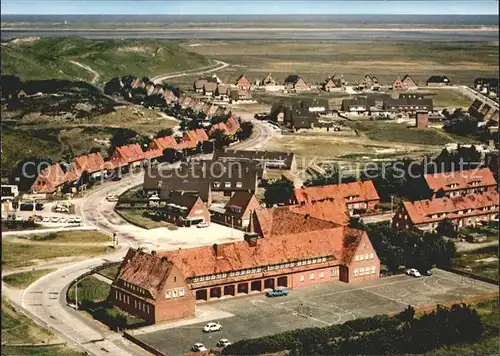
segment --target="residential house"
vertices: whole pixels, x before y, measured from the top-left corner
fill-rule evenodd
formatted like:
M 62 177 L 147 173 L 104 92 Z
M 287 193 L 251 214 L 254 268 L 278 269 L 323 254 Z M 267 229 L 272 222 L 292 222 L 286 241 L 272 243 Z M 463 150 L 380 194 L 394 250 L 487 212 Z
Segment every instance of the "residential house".
M 417 90 L 418 89 L 418 85 L 417 84 L 409 75 L 405 75 L 401 81 L 400 77 L 399 77 L 393 82 L 392 86 L 392 90 L 397 91 Z
M 194 92 L 203 93 L 205 84 L 208 83 L 215 83 L 217 86 L 217 78 L 211 78 L 201 77 L 194 81 L 193 88 L 196 91 Z
M 174 136 L 172 135 L 170 136 L 159 137 L 152 140 L 149 147 L 150 150 L 159 150 L 163 152 L 166 148 L 171 148 L 176 149 L 178 145 L 176 140 Z
M 432 192 L 432 197 L 440 197 L 444 196 L 453 197 L 469 194 L 475 194 L 487 192 L 496 191 L 497 187 L 497 183 L 490 169 L 488 168 L 483 168 L 479 169 L 473 169 L 440 173 L 430 174 L 425 174 L 423 177 L 428 187 Z
M 61 167 L 59 163 L 55 163 L 42 170 L 35 180 L 31 187 L 31 192 L 35 193 L 44 194 L 50 194 L 58 192 L 66 182 L 66 174 Z
M 79 173 L 86 172 L 94 179 L 99 178 L 106 170 L 105 166 L 105 162 L 103 158 L 99 152 L 95 153 L 92 153 L 85 155 L 78 156 L 74 158 L 72 166 L 72 170 L 74 170 Z
M 229 87 L 227 85 L 223 84 L 218 84 L 216 89 L 215 92 L 215 97 L 220 100 L 228 100 L 229 96 L 228 95 L 229 91 Z
M 336 91 L 334 90 L 342 89 L 344 84 L 342 81 L 343 78 L 335 78 L 335 76 L 331 76 L 333 77 L 327 77 L 323 83 L 322 84 L 322 89 L 327 92 Z
M 249 224 L 252 212 L 260 208 L 261 207 L 258 199 L 253 193 L 245 191 L 236 191 L 223 208 L 212 206 L 210 210 L 212 214 L 212 221 L 228 226 L 241 229 L 246 229 Z
M 130 168 L 135 168 L 140 166 L 146 159 L 146 158 L 139 144 L 130 144 L 124 146 L 116 147 L 110 159 L 115 166 L 127 166 Z
M 244 101 L 250 101 L 252 100 L 252 96 L 250 92 L 245 90 L 237 89 L 230 89 L 229 92 L 229 97 L 230 103 L 236 103 Z
M 397 99 L 390 98 L 383 101 L 382 109 L 386 111 L 404 112 L 407 113 L 414 114 L 418 111 L 433 111 L 433 99 L 429 98 L 412 98 L 408 96 L 402 96 Z
M 172 191 L 169 196 L 169 197 L 164 206 L 157 209 L 157 211 L 166 221 L 179 226 L 185 226 L 187 227 L 201 223 L 210 223 L 210 212 L 202 199 L 199 195 L 190 193 L 185 191 Z
M 434 75 L 430 77 L 429 78 L 426 82 L 426 86 L 433 87 L 450 86 L 451 84 L 451 82 L 447 76 L 442 76 Z
M 300 91 L 309 90 L 310 88 L 302 78 L 298 75 L 289 75 L 285 80 L 284 85 L 286 90 L 289 91 Z
M 198 147 L 198 145 L 203 143 L 204 142 L 209 140 L 209 138 L 205 130 L 201 129 L 192 129 L 194 130 L 189 130 L 185 132 L 180 142 L 177 147 L 181 149 L 194 149 Z
M 166 258 L 161 258 L 155 252 L 148 253 L 131 248 L 127 253 L 112 284 L 107 300 L 128 313 L 143 319 L 152 324 L 164 321 L 191 317 L 195 317 L 195 296 L 186 283 L 177 266 Z
M 246 91 L 250 90 L 251 86 L 251 85 L 250 81 L 246 78 L 244 74 L 242 74 L 237 80 L 235 84 L 235 85 L 238 89 L 242 91 Z
M 294 191 L 294 196 L 292 200 L 292 204 L 301 204 L 334 199 L 342 201 L 345 203 L 351 215 L 357 215 L 355 214 L 365 215 L 378 212 L 380 208 L 380 198 L 371 180 L 363 181 L 348 183 L 319 186 L 296 188 Z
M 264 79 L 262 81 L 262 85 L 265 86 L 274 86 L 276 85 L 276 81 L 274 79 L 271 75 L 271 73 L 268 73 Z
M 484 94 L 487 94 L 493 96 L 498 96 L 498 78 L 485 78 L 481 77 L 475 79 L 474 84 L 475 89 Z
M 341 110 L 345 112 L 354 112 L 361 113 L 368 112 L 375 107 L 375 101 L 372 97 L 364 96 L 356 96 L 349 99 L 342 99 Z
M 253 162 L 259 164 L 262 169 L 296 170 L 295 156 L 293 152 L 262 151 L 254 150 L 236 150 L 226 149 L 224 150 L 219 150 L 214 153 L 214 160 L 226 162 Z
M 218 84 L 213 82 L 206 82 L 203 87 L 203 92 L 205 96 L 212 96 L 214 95 L 217 88 Z
M 393 224 L 394 228 L 415 229 L 425 232 L 435 232 L 441 222 L 448 219 L 458 228 L 480 225 L 481 221 L 491 221 L 499 212 L 499 195 L 497 191 L 489 191 L 482 194 L 471 194 L 459 196 L 436 198 L 414 201 L 404 201 L 393 218 Z

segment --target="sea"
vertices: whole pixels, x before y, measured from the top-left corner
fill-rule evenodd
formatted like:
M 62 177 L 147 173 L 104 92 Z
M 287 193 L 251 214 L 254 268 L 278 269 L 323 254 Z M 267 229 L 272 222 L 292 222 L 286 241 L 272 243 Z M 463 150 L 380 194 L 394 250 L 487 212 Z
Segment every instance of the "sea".
M 498 26 L 498 16 L 491 15 L 277 15 L 1 15 L 1 41 L 25 37 L 65 37 L 78 36 L 95 39 L 127 38 L 129 39 L 146 38 L 180 40 L 258 40 L 356 40 L 379 41 L 455 41 L 476 42 L 481 41 L 490 42 L 498 41 L 498 30 L 482 31 L 471 31 L 470 27 L 487 27 Z M 377 31 L 351 30 L 361 26 L 365 27 L 385 25 L 404 28 L 398 31 L 379 29 Z M 314 24 L 313 28 L 293 28 L 293 24 Z M 265 27 L 270 23 L 283 25 L 287 30 Z M 130 24 L 148 24 L 138 29 L 131 29 Z M 451 30 L 427 31 L 429 29 L 448 27 Z M 197 25 L 208 25 L 212 27 L 197 28 Z M 325 28 L 334 25 L 343 25 L 336 28 Z M 165 25 L 177 25 L 174 27 L 161 27 Z M 241 23 L 241 28 L 234 27 Z M 223 29 L 230 24 L 231 28 Z

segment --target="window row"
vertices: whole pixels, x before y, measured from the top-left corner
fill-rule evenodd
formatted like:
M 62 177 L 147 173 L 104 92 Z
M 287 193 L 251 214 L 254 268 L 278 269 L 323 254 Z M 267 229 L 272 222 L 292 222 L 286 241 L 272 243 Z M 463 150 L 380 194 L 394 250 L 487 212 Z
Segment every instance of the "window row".
M 138 300 L 133 297 L 132 298 L 134 301 L 134 308 L 137 310 L 142 311 L 148 314 L 150 313 L 150 307 L 149 303 L 146 303 L 140 300 Z M 115 296 L 117 300 L 129 305 L 131 304 L 130 299 L 130 295 L 123 293 L 120 291 L 116 290 L 115 292 Z
M 141 294 L 145 294 L 146 292 L 146 290 L 133 284 L 129 283 L 124 281 L 123 284 L 124 287 L 128 289 L 132 290 Z
M 180 297 L 183 297 L 185 294 L 184 288 L 180 288 L 178 289 L 177 289 L 166 291 L 165 298 L 168 299 Z
M 221 182 L 213 182 L 213 187 L 216 188 L 220 188 L 221 186 Z M 242 188 L 243 185 L 242 182 L 236 182 L 235 185 L 236 188 Z M 224 182 L 224 187 L 227 188 L 231 188 L 231 182 Z
M 360 261 L 374 259 L 374 253 L 370 253 L 368 254 L 360 255 L 356 255 L 355 257 L 355 261 Z
M 376 267 L 374 266 L 370 266 L 372 267 L 367 267 L 355 268 L 353 272 L 355 277 L 360 276 L 372 274 L 375 274 L 376 272 Z
M 321 263 L 325 262 L 331 259 L 331 257 L 321 257 L 299 261 L 283 263 L 284 264 L 273 265 L 262 267 L 249 268 L 244 270 L 234 271 L 229 272 L 197 277 L 192 278 L 192 283 L 194 283 L 212 280 L 230 277 L 240 276 L 268 271 L 277 270 L 299 266 L 303 266 L 312 264 Z

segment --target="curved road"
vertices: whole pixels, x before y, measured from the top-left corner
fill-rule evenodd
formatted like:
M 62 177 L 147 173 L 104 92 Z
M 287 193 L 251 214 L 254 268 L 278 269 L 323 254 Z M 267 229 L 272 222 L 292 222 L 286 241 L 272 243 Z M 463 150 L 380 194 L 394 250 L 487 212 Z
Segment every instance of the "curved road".
M 159 83 L 165 80 L 183 76 L 192 75 L 199 75 L 208 73 L 223 69 L 229 66 L 229 64 L 225 62 L 217 60 L 213 60 L 218 64 L 214 67 L 212 66 L 208 66 L 200 68 L 189 70 L 182 72 L 171 74 L 162 75 L 156 76 L 150 79 L 155 83 Z
M 13 303 L 23 308 L 29 316 L 40 324 L 49 328 L 69 343 L 77 346 L 92 355 L 124 355 L 147 355 L 148 353 L 122 338 L 120 334 L 105 329 L 92 320 L 88 320 L 66 304 L 65 296 L 67 288 L 72 281 L 86 272 L 108 261 L 121 261 L 129 246 L 138 247 L 133 233 L 142 229 L 125 224 L 114 216 L 114 204 L 107 202 L 106 197 L 108 193 L 119 194 L 143 182 L 144 172 L 136 173 L 130 173 L 120 181 L 106 183 L 99 187 L 83 198 L 74 200 L 77 211 L 82 217 L 84 223 L 108 234 L 117 233 L 121 248 L 111 254 L 67 265 L 57 271 L 46 275 L 29 286 L 22 295 L 10 288 L 4 286 L 4 290 Z M 249 120 L 254 123 L 255 131 L 249 139 L 233 146 L 239 149 L 251 149 L 262 145 L 273 136 L 273 130 L 267 125 L 250 117 L 243 117 L 244 120 Z

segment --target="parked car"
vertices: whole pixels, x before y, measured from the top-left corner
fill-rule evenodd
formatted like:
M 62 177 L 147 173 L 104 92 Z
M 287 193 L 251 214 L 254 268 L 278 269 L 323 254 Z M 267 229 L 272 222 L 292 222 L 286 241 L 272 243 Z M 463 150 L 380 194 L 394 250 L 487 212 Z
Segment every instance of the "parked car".
M 406 272 L 407 275 L 415 277 L 421 277 L 421 275 L 419 271 L 417 269 L 413 268 L 412 269 L 408 269 Z
M 207 351 L 207 349 L 204 344 L 200 343 L 196 343 L 191 347 L 191 351 L 198 352 Z
M 232 344 L 231 343 L 228 339 L 220 339 L 218 343 L 217 342 L 217 347 L 226 347 Z
M 44 217 L 42 221 L 45 222 L 50 222 L 50 217 L 46 216 L 47 217 Z
M 118 197 L 111 195 L 109 196 L 107 196 L 106 199 L 107 201 L 112 202 L 116 202 L 118 201 Z
M 203 329 L 204 332 L 209 332 L 218 331 L 222 330 L 222 326 L 219 323 L 211 322 L 207 324 L 206 324 Z
M 423 269 L 419 270 L 419 273 L 423 276 L 430 276 L 432 275 L 432 271 L 430 270 Z
M 277 288 L 270 291 L 266 292 L 266 296 L 269 297 L 285 296 L 289 295 L 287 294 L 289 293 L 287 288 Z
M 69 219 L 68 217 L 67 223 L 71 224 L 75 222 L 74 219 L 75 218 L 70 217 Z
M 81 218 L 77 216 L 77 217 L 74 218 L 74 222 L 77 223 L 81 223 Z
M 202 223 L 197 224 L 197 228 L 205 228 L 209 226 L 209 224 L 205 222 L 200 222 Z
M 63 217 L 61 217 L 59 221 L 59 223 L 66 223 L 67 222 L 65 218 Z
M 51 218 L 51 222 L 56 223 L 59 221 L 59 218 L 55 216 Z

